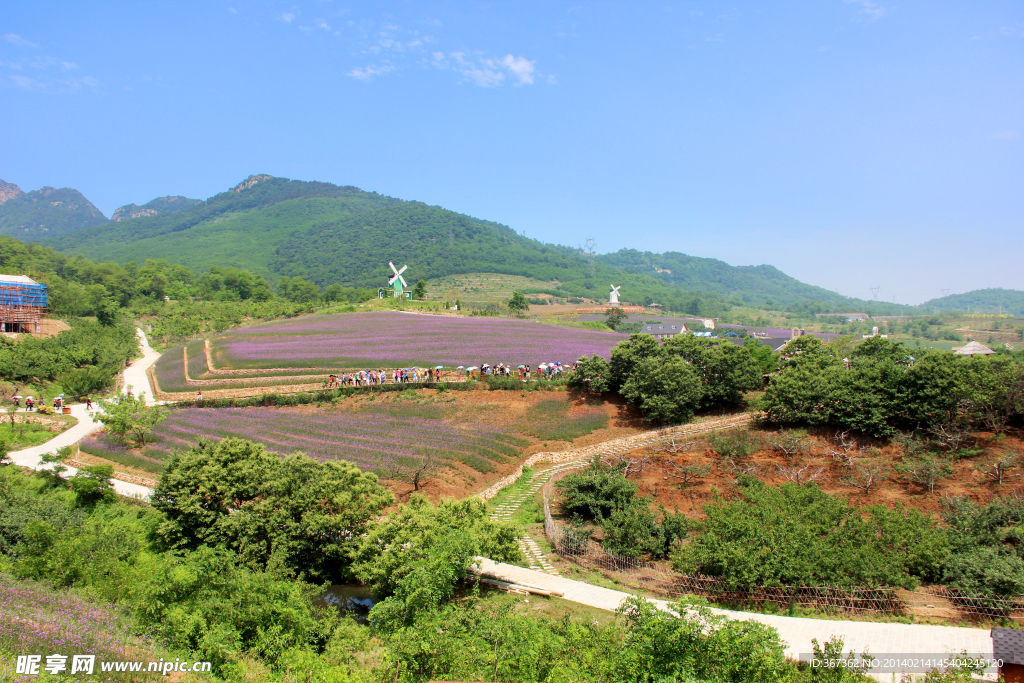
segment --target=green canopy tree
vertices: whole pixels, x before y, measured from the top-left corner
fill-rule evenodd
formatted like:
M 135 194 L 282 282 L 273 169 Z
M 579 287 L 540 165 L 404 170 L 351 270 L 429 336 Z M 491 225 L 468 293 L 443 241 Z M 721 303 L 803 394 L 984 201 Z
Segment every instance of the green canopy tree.
M 259 569 L 275 566 L 318 580 L 350 578 L 349 567 L 361 537 L 384 508 L 393 502 L 393 496 L 378 482 L 377 477 L 343 461 L 318 462 L 299 452 L 280 457 L 254 442 L 228 437 L 217 444 L 204 439 L 194 448 L 171 457 L 152 497 L 153 506 L 167 516 L 155 533 L 167 548 L 194 549 L 204 545 L 232 550 L 248 566 Z

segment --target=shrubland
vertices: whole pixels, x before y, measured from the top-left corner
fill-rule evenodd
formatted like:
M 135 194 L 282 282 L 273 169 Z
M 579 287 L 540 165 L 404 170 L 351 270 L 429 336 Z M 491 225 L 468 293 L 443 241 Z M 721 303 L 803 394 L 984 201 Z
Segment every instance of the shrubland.
M 106 602 L 134 637 L 133 652 L 160 651 L 162 656 L 212 661 L 214 680 L 423 681 L 438 679 L 529 681 L 623 681 L 684 680 L 753 682 L 813 680 L 816 673 L 786 661 L 779 638 L 771 628 L 750 622 L 734 622 L 679 604 L 672 615 L 636 598 L 623 603 L 617 618 L 606 624 L 569 617 L 555 620 L 533 611 L 526 602 L 495 601 L 465 579 L 475 554 L 516 561 L 515 528 L 488 519 L 485 505 L 472 501 L 430 503 L 418 498 L 383 517 L 377 516 L 389 498 L 371 475 L 291 459 L 272 463 L 258 446 L 231 440 L 217 444 L 201 444 L 178 462 L 181 476 L 161 485 L 153 504 L 83 496 L 60 480 L 5 467 L 0 470 L 0 571 L 18 579 L 0 578 L 12 591 L 0 614 L 0 653 L 10 659 L 12 644 L 2 636 L 27 608 L 28 595 L 48 590 L 84 601 Z M 315 602 L 322 589 L 310 580 L 351 572 L 371 585 L 380 600 L 364 625 Z M 71 625 L 62 623 L 54 629 L 55 638 Z M 326 501 L 312 508 L 306 499 Z

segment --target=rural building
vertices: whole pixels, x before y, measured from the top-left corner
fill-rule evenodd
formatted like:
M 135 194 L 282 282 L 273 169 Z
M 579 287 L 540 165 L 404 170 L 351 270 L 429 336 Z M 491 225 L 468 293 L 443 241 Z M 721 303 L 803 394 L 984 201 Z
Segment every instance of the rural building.
M 835 313 L 820 313 L 816 314 L 816 318 L 824 318 L 837 317 L 845 319 L 848 322 L 863 322 L 869 319 L 868 313 L 845 313 L 837 312 Z
M 1024 683 L 1024 631 L 1016 629 L 992 628 L 991 635 L 993 642 L 993 659 L 1002 661 L 999 671 L 1002 680 L 1008 683 Z
M 964 356 L 989 355 L 996 353 L 993 350 L 982 344 L 976 341 L 972 341 L 961 348 L 954 350 L 954 354 Z
M 38 283 L 25 275 L 0 275 L 0 332 L 41 333 L 41 322 L 46 313 L 47 301 L 47 285 Z
M 667 339 L 680 334 L 684 334 L 688 331 L 685 323 L 645 324 L 640 332 L 644 334 L 649 334 L 660 340 Z

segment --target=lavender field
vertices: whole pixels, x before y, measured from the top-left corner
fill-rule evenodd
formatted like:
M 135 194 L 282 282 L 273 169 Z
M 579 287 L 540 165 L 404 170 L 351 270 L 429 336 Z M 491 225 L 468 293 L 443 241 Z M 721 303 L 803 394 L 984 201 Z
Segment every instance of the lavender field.
M 318 460 L 347 460 L 364 470 L 385 474 L 428 453 L 437 453 L 443 460 L 460 462 L 482 473 L 494 471 L 494 464 L 516 456 L 527 441 L 502 429 L 481 425 L 454 424 L 433 416 L 431 412 L 408 406 L 355 411 L 332 411 L 284 408 L 191 408 L 170 410 L 166 420 L 158 425 L 152 436 L 154 442 L 136 456 L 100 434 L 89 435 L 81 444 L 83 452 L 141 467 L 141 460 L 161 464 L 174 451 L 191 447 L 202 437 L 213 439 L 239 437 L 262 443 L 270 450 L 283 454 L 300 451 Z
M 613 346 L 627 337 L 617 333 L 580 330 L 527 321 L 383 312 L 315 316 L 283 321 L 227 332 L 212 340 L 214 360 L 216 367 L 245 369 L 322 367 L 341 368 L 358 368 L 443 365 L 449 367 L 504 363 L 513 365 L 526 364 L 534 367 L 544 362 L 571 363 L 581 356 L 597 354 L 608 357 Z
M 65 591 L 58 591 L 42 583 L 15 579 L 7 575 L 0 575 L 0 646 L 0 681 L 26 681 L 40 677 L 16 674 L 14 658 L 18 655 L 41 655 L 44 666 L 47 654 L 62 653 L 68 656 L 67 669 L 59 679 L 66 681 L 150 681 L 163 679 L 159 674 L 135 673 L 100 673 L 100 662 L 115 660 L 158 659 L 158 657 L 134 630 L 130 621 L 112 605 L 97 604 Z M 73 654 L 91 654 L 96 656 L 93 675 L 69 675 Z

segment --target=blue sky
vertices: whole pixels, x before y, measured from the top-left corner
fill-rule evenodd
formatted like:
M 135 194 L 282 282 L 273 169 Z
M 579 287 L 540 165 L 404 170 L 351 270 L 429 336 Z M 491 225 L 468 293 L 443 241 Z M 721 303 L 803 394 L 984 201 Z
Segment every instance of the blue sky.
M 601 253 L 625 247 L 715 257 L 735 265 L 769 263 L 799 279 L 847 294 L 909 303 L 983 287 L 1024 287 L 1024 2 L 909 2 L 890 0 L 722 3 L 458 2 L 8 2 L 0 17 L 0 177 L 28 191 L 46 185 L 76 187 L 108 215 L 118 206 L 174 193 L 204 199 L 255 173 L 333 182 L 425 202 L 509 225 L 531 237 L 574 246 L 592 237 Z

